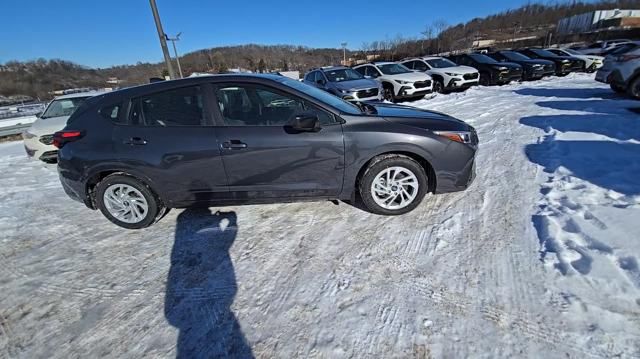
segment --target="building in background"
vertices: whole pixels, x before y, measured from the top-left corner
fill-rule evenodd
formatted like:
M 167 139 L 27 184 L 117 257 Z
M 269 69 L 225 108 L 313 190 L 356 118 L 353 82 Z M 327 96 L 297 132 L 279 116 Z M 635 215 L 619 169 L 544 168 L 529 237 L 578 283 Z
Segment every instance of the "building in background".
M 569 34 L 582 33 L 614 28 L 615 29 L 640 28 L 640 10 L 624 10 L 616 9 L 614 10 L 599 10 L 562 19 L 559 22 L 556 30 L 558 34 Z

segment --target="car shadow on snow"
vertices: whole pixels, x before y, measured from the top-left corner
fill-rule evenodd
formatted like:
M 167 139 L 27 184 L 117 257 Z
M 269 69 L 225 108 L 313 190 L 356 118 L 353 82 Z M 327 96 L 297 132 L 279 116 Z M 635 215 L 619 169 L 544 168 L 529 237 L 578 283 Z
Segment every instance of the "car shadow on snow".
M 513 91 L 517 94 L 526 96 L 551 97 L 563 98 L 582 99 L 598 98 L 605 99 L 624 99 L 625 97 L 614 92 L 612 90 L 599 88 L 592 89 L 580 88 L 525 88 Z
M 171 255 L 171 265 L 167 281 L 165 301 L 165 317 L 169 323 L 179 329 L 179 333 L 176 348 L 176 358 L 190 358 L 194 357 L 209 358 L 218 357 L 253 358 L 252 351 L 231 308 L 232 303 L 237 291 L 237 284 L 233 265 L 229 252 L 238 232 L 237 217 L 236 212 L 221 212 L 213 213 L 208 209 L 187 209 L 178 216 L 175 232 L 175 240 Z
M 615 139 L 626 141 L 631 139 L 640 141 L 640 119 L 632 118 L 632 116 L 608 115 L 603 115 L 596 114 L 592 115 L 565 115 L 535 116 L 525 117 L 520 119 L 520 123 L 529 126 L 539 128 L 548 132 L 554 130 L 562 132 L 578 132 L 600 134 Z

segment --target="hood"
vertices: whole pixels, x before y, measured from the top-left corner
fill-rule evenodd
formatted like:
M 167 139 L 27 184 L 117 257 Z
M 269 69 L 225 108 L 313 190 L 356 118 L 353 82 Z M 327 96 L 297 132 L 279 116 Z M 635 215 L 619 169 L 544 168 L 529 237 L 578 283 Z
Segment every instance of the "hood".
M 459 66 L 455 66 L 443 68 L 434 68 L 430 70 L 427 71 L 427 73 L 453 73 L 465 75 L 464 74 L 476 73 L 479 71 L 478 70 L 472 67 L 461 65 Z
M 407 106 L 391 104 L 372 104 L 377 110 L 377 115 L 384 118 L 385 120 L 410 126 L 432 130 L 453 131 L 468 131 L 472 128 L 463 121 L 442 113 Z
M 431 80 L 431 78 L 428 74 L 421 72 L 408 72 L 410 73 L 391 75 L 383 75 L 383 77 L 394 79 L 410 81 L 414 82 L 417 81 L 422 81 Z
M 379 88 L 379 82 L 375 80 L 367 79 L 359 79 L 357 80 L 350 80 L 338 82 L 333 82 L 334 87 L 338 89 L 347 91 L 352 90 L 358 90 L 372 88 Z
M 54 132 L 61 131 L 65 127 L 70 116 L 62 116 L 58 117 L 54 117 L 42 119 L 43 118 L 38 118 L 31 126 L 28 130 L 32 134 L 41 136 L 56 133 Z

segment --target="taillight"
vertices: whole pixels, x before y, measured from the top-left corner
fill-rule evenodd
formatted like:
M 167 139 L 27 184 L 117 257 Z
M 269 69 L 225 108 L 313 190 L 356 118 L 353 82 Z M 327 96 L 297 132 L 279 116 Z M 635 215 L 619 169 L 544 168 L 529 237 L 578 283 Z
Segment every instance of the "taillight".
M 60 131 L 55 133 L 53 137 L 53 145 L 58 148 L 62 148 L 66 143 L 75 141 L 83 137 L 83 131 L 71 131 L 67 130 L 65 131 Z

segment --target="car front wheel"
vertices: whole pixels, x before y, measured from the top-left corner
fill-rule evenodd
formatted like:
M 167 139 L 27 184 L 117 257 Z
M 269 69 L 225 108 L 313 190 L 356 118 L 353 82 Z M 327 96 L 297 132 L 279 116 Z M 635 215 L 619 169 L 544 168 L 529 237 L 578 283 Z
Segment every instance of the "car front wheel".
M 106 177 L 96 186 L 95 195 L 96 204 L 105 217 L 118 226 L 130 229 L 139 229 L 147 227 L 159 220 L 166 213 L 166 209 L 160 202 L 147 185 L 135 178 L 128 176 L 119 174 L 115 174 Z
M 636 99 L 640 100 L 640 75 L 630 82 L 630 83 L 627 91 L 630 96 Z
M 363 202 L 367 209 L 373 213 L 384 215 L 400 215 L 411 211 L 419 205 L 428 190 L 428 181 L 424 168 L 417 162 L 408 156 L 391 154 L 378 157 L 374 159 L 365 171 L 359 184 L 359 191 Z

